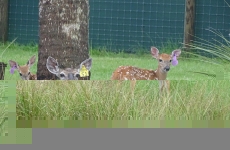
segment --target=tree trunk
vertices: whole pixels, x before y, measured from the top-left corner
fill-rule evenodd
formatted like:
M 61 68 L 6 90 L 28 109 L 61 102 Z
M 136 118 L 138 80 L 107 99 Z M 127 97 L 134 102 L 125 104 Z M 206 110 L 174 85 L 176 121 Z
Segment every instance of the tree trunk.
M 80 64 L 83 61 L 89 57 L 88 40 L 88 26 L 89 4 L 88 0 L 39 0 L 39 26 L 40 30 L 39 37 L 40 35 L 39 44 L 37 79 L 40 80 L 53 80 L 58 78 L 55 75 L 51 74 L 46 67 L 46 62 L 49 55 L 54 58 L 58 61 L 60 68 L 74 68 Z

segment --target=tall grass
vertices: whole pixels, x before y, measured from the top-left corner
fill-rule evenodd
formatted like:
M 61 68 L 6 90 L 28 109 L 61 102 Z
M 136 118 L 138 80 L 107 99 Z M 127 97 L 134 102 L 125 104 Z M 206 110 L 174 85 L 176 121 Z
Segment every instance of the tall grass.
M 7 120 L 8 115 L 7 104 L 5 97 L 6 88 L 8 88 L 5 85 L 5 84 L 0 83 L 0 136 L 5 136 L 5 135 L 8 131 L 8 126 L 7 124 L 8 120 L 7 122 L 8 118 Z
M 230 76 L 230 41 L 221 33 L 215 30 L 212 30 L 210 29 L 208 30 L 217 36 L 219 40 L 215 40 L 211 42 L 207 41 L 203 39 L 197 38 L 197 40 L 190 44 L 187 44 L 193 52 L 188 54 L 197 56 L 202 60 L 207 61 L 205 62 L 215 63 L 221 66 L 222 70 L 218 72 L 214 73 L 219 76 L 224 76 L 225 79 L 228 79 Z M 198 71 L 201 73 L 205 73 L 205 71 Z M 213 57 L 211 60 L 210 57 Z M 205 55 L 200 55 L 203 54 Z
M 229 91 L 230 85 L 230 80 L 224 81 L 171 81 L 171 96 L 162 98 L 158 96 L 158 82 L 152 81 L 141 81 L 137 82 L 134 97 L 130 93 L 129 82 L 124 82 L 122 86 L 118 89 L 115 86 L 117 82 L 113 81 L 25 81 L 17 81 L 17 105 L 16 109 L 18 119 L 26 118 L 29 119 L 37 118 L 61 120 L 65 117 L 80 120 L 114 120 L 118 119 L 131 120 L 193 120 L 226 120 L 230 119 L 230 95 Z
M 203 39 L 198 38 L 198 40 L 196 41 L 194 41 L 194 43 L 189 45 L 191 48 L 197 50 L 206 54 L 210 54 L 216 57 L 221 59 L 224 62 L 229 62 L 230 60 L 230 42 L 221 32 L 209 29 L 208 30 L 217 36 L 220 40 L 215 40 L 211 42 L 207 41 Z

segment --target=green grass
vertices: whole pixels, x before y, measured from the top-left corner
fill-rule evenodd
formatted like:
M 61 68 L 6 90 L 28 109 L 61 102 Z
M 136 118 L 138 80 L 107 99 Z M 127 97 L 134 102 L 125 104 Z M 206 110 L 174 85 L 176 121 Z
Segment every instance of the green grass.
M 8 115 L 7 104 L 5 94 L 7 86 L 3 83 L 0 82 L 0 136 L 6 136 L 7 133 L 8 135 Z
M 230 120 L 230 95 L 229 90 L 230 80 L 223 80 L 216 81 L 212 80 L 200 81 L 175 81 L 171 81 L 171 95 L 168 97 L 159 97 L 158 81 L 138 81 L 135 90 L 134 97 L 130 93 L 129 82 L 123 82 L 123 86 L 117 87 L 116 81 L 17 81 L 17 103 L 16 110 L 18 119 L 31 119 L 38 120 L 39 118 L 42 120 L 63 120 L 63 118 L 69 117 L 69 119 L 84 120 L 151 120 Z
M 215 59 L 200 57 L 187 58 L 183 57 L 183 50 L 182 55 L 179 59 L 179 65 L 174 67 L 173 65 L 168 75 L 168 79 L 173 80 L 194 80 L 192 81 L 201 80 L 229 79 L 230 79 L 230 67 L 229 63 L 225 62 L 221 62 L 217 59 Z M 156 69 L 157 65 L 157 60 L 153 59 L 150 53 L 127 54 L 123 52 L 115 53 L 109 52 L 104 49 L 94 49 L 90 51 L 90 55 L 93 59 L 93 63 L 91 71 L 92 73 L 91 80 L 110 80 L 112 73 L 118 66 L 125 65 L 130 65 L 148 69 Z M 16 71 L 13 75 L 9 73 L 10 67 L 8 63 L 9 59 L 17 61 L 20 65 L 24 65 L 32 55 L 38 55 L 38 48 L 36 44 L 35 46 L 31 45 L 21 46 L 17 44 L 12 44 L 4 53 L 0 60 L 7 64 L 7 67 L 5 73 L 5 80 L 20 80 L 19 74 Z M 177 48 L 174 46 L 164 46 L 160 51 L 166 52 L 170 52 Z M 189 71 L 194 71 L 214 74 L 218 77 L 214 78 L 210 76 L 192 73 Z M 0 44 L 0 55 L 8 44 Z M 31 72 L 37 72 L 37 62 L 31 68 Z
M 187 58 L 182 55 L 179 59 L 179 66 L 172 66 L 167 78 L 172 81 L 171 88 L 171 93 L 170 97 L 158 98 L 158 82 L 154 81 L 138 81 L 133 98 L 130 92 L 129 82 L 124 82 L 122 87 L 117 88 L 115 81 L 109 81 L 112 73 L 119 65 L 130 65 L 150 69 L 154 69 L 158 66 L 156 60 L 152 58 L 150 54 L 143 53 L 131 54 L 127 54 L 123 52 L 115 53 L 109 52 L 104 49 L 94 49 L 90 51 L 90 56 L 93 58 L 92 73 L 91 81 L 21 81 L 17 72 L 13 75 L 9 74 L 10 66 L 6 67 L 5 80 L 17 80 L 17 105 L 16 109 L 18 117 L 31 119 L 35 117 L 51 118 L 55 120 L 70 117 L 83 120 L 88 119 L 94 120 L 97 119 L 120 119 L 141 120 L 145 119 L 180 120 L 189 120 L 193 119 L 204 120 L 217 120 L 224 119 L 228 120 L 230 116 L 230 111 L 229 80 L 230 76 L 229 71 L 230 67 L 229 63 L 218 58 L 207 58 L 200 56 Z M 21 64 L 25 64 L 28 59 L 33 55 L 37 55 L 38 46 L 20 46 L 16 44 L 12 44 L 5 52 L 1 60 L 7 64 L 9 59 L 16 60 Z M 204 75 L 192 73 L 190 71 L 204 72 L 208 73 L 215 74 L 215 78 Z M 164 46 L 161 51 L 169 52 L 176 48 L 168 46 Z M 1 43 L 0 48 L 0 53 L 8 46 Z M 31 69 L 32 72 L 36 72 L 37 63 Z
M 0 144 L 32 144 L 32 130 L 30 127 L 29 129 L 21 128 L 20 129 L 16 128 L 16 81 L 11 81 L 7 80 L 9 81 L 1 81 L 0 84 Z

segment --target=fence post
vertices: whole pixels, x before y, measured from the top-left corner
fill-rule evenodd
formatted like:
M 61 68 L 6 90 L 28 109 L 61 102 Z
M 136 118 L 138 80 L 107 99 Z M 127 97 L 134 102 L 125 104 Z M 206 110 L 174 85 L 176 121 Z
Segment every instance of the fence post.
M 8 65 L 3 62 L 0 62 L 0 80 L 4 80 L 5 70 L 5 69 L 7 66 Z
M 195 0 L 186 0 L 185 7 L 185 11 L 184 28 L 184 49 L 185 47 L 188 51 L 189 46 L 186 44 L 190 44 L 193 39 L 194 39 L 194 29 L 195 13 Z
M 0 0 L 0 40 L 1 42 L 5 42 L 7 40 L 8 30 L 8 0 Z

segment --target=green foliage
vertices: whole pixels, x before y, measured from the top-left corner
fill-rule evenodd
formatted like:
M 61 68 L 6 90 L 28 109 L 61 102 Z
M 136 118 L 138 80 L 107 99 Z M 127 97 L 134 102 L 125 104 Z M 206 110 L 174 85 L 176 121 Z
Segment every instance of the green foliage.
M 17 81 L 17 117 L 22 118 L 26 117 L 29 118 L 55 118 L 56 121 L 66 117 L 79 120 L 97 120 L 101 119 L 106 120 L 118 120 L 147 120 L 151 119 L 154 120 L 226 120 L 230 119 L 230 94 L 228 94 L 230 82 L 229 80 L 215 81 L 175 81 L 171 81 L 171 95 L 168 97 L 159 97 L 158 81 L 138 81 L 135 90 L 134 97 L 130 92 L 130 85 L 128 81 L 122 83 L 122 86 L 118 86 L 118 82 L 114 81 Z
M 3 136 L 5 136 L 5 133 L 7 133 L 8 127 L 7 122 L 8 124 L 7 117 L 8 119 L 7 113 L 8 115 L 7 106 L 8 108 L 5 96 L 6 88 L 5 84 L 1 83 L 0 84 L 0 137 Z
M 225 62 L 229 62 L 230 60 L 230 41 L 221 33 L 217 31 L 209 30 L 211 32 L 217 36 L 220 40 L 214 40 L 214 42 L 210 42 L 202 39 L 199 39 L 199 41 L 194 41 L 194 43 L 189 45 L 192 49 L 197 50 L 206 54 L 207 55 L 211 55 L 216 57 L 220 59 Z

